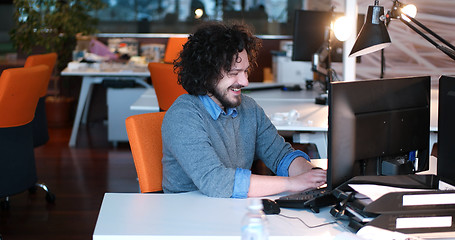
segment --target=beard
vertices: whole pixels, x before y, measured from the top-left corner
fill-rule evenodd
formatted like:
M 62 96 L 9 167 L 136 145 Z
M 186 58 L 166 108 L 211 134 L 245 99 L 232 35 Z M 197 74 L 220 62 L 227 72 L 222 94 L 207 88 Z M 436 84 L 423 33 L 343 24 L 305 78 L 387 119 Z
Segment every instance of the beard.
M 228 92 L 229 92 L 231 88 L 240 88 L 243 86 L 238 85 L 234 85 L 224 90 L 217 89 L 219 88 L 214 88 L 212 92 L 213 96 L 223 105 L 225 109 L 229 108 L 233 108 L 239 106 L 241 103 L 241 95 L 237 95 L 234 100 L 228 98 Z

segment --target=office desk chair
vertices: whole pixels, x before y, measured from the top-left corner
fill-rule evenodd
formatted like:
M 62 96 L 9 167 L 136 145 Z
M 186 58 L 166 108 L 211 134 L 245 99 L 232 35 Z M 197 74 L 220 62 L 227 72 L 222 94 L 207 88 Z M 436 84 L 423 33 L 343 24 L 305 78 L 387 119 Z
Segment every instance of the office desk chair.
M 0 77 L 0 183 L 0 197 L 5 199 L 0 202 L 1 208 L 9 208 L 9 197 L 32 188 L 37 184 L 37 175 L 35 163 L 32 122 L 40 95 L 40 91 L 47 82 L 48 67 L 44 65 L 24 68 L 13 68 L 4 70 Z M 55 196 L 51 193 L 47 191 L 46 198 L 47 202 L 54 202 Z
M 163 61 L 166 63 L 170 63 L 172 64 L 174 60 L 178 58 L 180 52 L 183 48 L 183 45 L 187 42 L 188 38 L 184 37 L 170 37 L 168 40 L 165 51 Z
M 162 151 L 162 146 L 161 127 L 165 112 L 158 112 L 154 113 L 148 113 L 130 116 L 125 121 L 128 137 L 139 182 L 140 189 L 141 193 L 162 192 L 162 163 L 161 161 L 163 156 Z
M 40 97 L 36 108 L 35 115 L 34 119 L 32 124 L 33 128 L 34 146 L 36 147 L 44 145 L 49 139 L 48 129 L 47 122 L 45 104 L 45 99 L 47 92 L 48 86 L 57 58 L 57 53 L 48 53 L 46 54 L 42 54 L 32 55 L 27 58 L 24 67 L 28 67 L 35 66 L 43 64 L 48 66 L 48 70 L 46 74 L 46 81 L 40 90 Z
M 181 95 L 188 93 L 184 89 L 178 82 L 178 75 L 174 72 L 173 65 L 164 63 L 152 62 L 148 64 L 148 68 L 150 72 L 151 80 L 153 86 L 155 90 L 160 111 L 167 111 L 174 101 Z

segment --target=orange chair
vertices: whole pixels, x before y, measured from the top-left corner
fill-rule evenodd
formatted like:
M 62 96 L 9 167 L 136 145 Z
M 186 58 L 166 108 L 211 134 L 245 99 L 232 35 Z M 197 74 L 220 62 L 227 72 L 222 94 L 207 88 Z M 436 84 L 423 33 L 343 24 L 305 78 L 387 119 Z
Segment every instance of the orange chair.
M 181 95 L 188 93 L 178 82 L 178 75 L 174 72 L 173 65 L 164 63 L 152 62 L 148 64 L 148 68 L 150 72 L 152 84 L 155 90 L 159 107 L 161 111 L 167 111 L 174 101 Z
M 47 123 L 45 104 L 45 99 L 47 92 L 49 82 L 52 75 L 53 70 L 57 60 L 57 53 L 49 53 L 43 54 L 32 55 L 27 58 L 24 67 L 29 67 L 43 64 L 49 67 L 46 76 L 46 81 L 40 90 L 40 98 L 37 105 L 33 122 L 34 142 L 35 147 L 43 145 L 49 140 L 48 128 Z
M 40 95 L 40 91 L 47 82 L 48 75 L 48 67 L 44 65 L 24 68 L 13 68 L 4 70 L 0 77 L 0 165 L 0 198 L 6 198 L 1 203 L 2 207 L 9 207 L 9 196 L 19 193 L 37 186 L 37 177 L 34 154 L 34 148 L 32 122 Z M 47 191 L 46 199 L 50 202 L 55 201 L 55 196 L 51 193 Z
M 166 47 L 163 61 L 166 63 L 173 63 L 174 60 L 177 59 L 179 54 L 183 48 L 183 45 L 187 42 L 188 38 L 182 37 L 170 37 L 168 40 Z
M 161 161 L 163 156 L 162 151 L 162 146 L 161 127 L 165 112 L 157 112 L 153 113 L 148 113 L 130 116 L 126 119 L 125 123 L 129 141 L 138 178 L 141 193 L 162 192 L 162 163 Z

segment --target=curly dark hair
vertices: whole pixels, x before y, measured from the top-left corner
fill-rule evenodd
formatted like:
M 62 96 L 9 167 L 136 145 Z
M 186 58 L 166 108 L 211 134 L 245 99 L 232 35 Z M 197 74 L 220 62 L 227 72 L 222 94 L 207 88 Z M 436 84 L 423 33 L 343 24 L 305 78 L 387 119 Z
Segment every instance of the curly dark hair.
M 190 35 L 179 56 L 174 62 L 174 68 L 178 75 L 178 81 L 189 94 L 194 95 L 204 95 L 213 91 L 215 86 L 222 77 L 223 70 L 227 72 L 231 69 L 232 61 L 241 51 L 246 50 L 250 66 L 249 72 L 253 66 L 257 66 L 257 58 L 259 50 L 262 46 L 261 40 L 253 35 L 250 29 L 246 25 L 237 23 L 227 23 L 211 21 L 199 26 L 195 33 Z

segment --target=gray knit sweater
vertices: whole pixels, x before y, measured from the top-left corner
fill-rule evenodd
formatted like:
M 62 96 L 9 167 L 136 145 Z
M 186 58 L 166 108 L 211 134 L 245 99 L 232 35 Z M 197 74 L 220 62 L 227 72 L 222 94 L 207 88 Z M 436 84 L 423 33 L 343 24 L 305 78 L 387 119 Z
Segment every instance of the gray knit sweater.
M 283 157 L 293 151 L 292 147 L 278 134 L 276 129 L 259 105 L 250 97 L 243 95 L 241 105 L 237 107 L 238 115 L 234 117 L 221 114 L 217 121 L 212 118 L 200 99 L 196 96 L 186 94 L 179 97 L 166 113 L 162 126 L 163 154 L 163 190 L 167 193 L 199 190 L 206 195 L 214 197 L 231 197 L 234 185 L 235 168 L 250 169 L 255 159 L 261 159 L 275 173 L 279 163 Z

